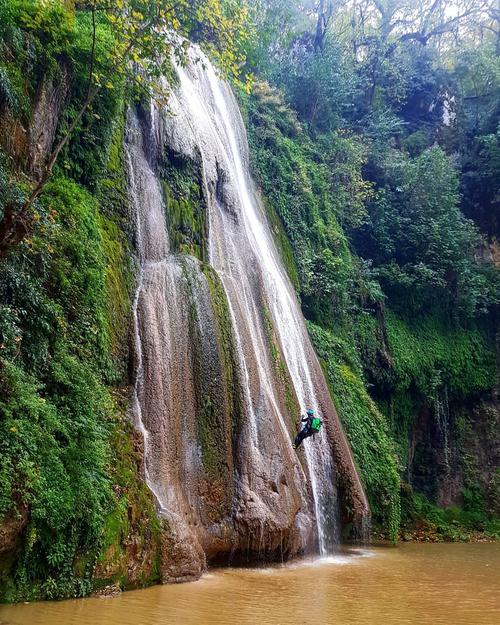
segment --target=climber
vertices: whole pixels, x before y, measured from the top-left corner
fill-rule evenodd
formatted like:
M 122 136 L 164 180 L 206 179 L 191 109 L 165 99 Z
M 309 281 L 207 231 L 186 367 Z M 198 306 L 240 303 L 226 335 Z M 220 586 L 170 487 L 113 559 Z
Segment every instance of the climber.
M 304 439 L 309 437 L 320 431 L 322 425 L 322 421 L 319 417 L 314 417 L 314 412 L 312 409 L 308 409 L 305 416 L 301 417 L 301 423 L 305 424 L 297 435 L 293 444 L 293 448 L 296 449 L 299 447 Z

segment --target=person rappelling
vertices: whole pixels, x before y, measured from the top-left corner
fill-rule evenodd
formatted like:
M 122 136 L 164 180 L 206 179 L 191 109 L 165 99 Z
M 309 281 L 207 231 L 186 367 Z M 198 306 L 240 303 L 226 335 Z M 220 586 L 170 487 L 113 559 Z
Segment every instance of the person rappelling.
M 314 411 L 312 409 L 308 409 L 305 415 L 301 417 L 300 423 L 304 424 L 302 428 L 297 435 L 294 441 L 293 445 L 293 449 L 297 449 L 301 444 L 303 440 L 317 433 L 321 430 L 322 425 L 322 421 L 319 417 L 315 417 Z

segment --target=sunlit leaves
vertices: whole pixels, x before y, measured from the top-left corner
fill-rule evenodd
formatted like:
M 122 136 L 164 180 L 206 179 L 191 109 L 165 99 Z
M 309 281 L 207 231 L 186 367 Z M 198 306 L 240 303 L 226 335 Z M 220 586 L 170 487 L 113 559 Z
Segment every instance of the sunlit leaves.
M 196 41 L 208 52 L 224 74 L 241 86 L 248 87 L 250 78 L 243 71 L 246 58 L 245 45 L 251 34 L 249 11 L 246 0 L 77 0 L 74 5 L 63 0 L 15 0 L 17 15 L 24 28 L 38 34 L 51 37 L 58 46 L 71 54 L 71 42 L 81 34 L 77 30 L 84 28 L 90 47 L 95 45 L 96 52 L 91 79 L 94 89 L 111 88 L 117 77 L 124 76 L 144 89 L 146 84 L 155 96 L 165 96 L 165 83 L 159 80 L 162 76 L 170 76 L 172 57 L 181 63 L 187 60 L 187 38 Z M 75 26 L 75 16 L 81 18 Z

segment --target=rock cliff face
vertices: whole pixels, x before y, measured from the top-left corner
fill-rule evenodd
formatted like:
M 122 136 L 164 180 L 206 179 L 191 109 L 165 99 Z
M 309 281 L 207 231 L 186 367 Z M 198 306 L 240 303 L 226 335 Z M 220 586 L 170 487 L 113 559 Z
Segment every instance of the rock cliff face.
M 61 63 L 57 78 L 45 78 L 41 80 L 31 103 L 31 116 L 28 124 L 24 127 L 8 109 L 0 112 L 0 144 L 3 150 L 12 157 L 18 167 L 36 179 L 40 177 L 45 160 L 53 144 L 61 111 L 68 96 L 70 78 L 68 68 Z
M 473 485 L 480 488 L 484 494 L 486 507 L 492 514 L 498 516 L 500 503 L 500 487 L 498 479 L 498 468 L 500 461 L 500 449 L 498 443 L 498 428 L 500 420 L 500 407 L 497 393 L 493 392 L 491 397 L 485 396 L 479 401 L 464 403 L 453 403 L 443 402 L 434 407 L 434 411 L 421 409 L 415 421 L 410 435 L 409 482 L 414 488 L 423 493 L 443 507 L 464 505 L 464 493 Z
M 20 544 L 22 534 L 28 522 L 28 510 L 26 506 L 20 506 L 17 510 L 13 511 L 2 520 L 0 524 L 0 570 L 4 568 L 8 568 L 15 553 Z
M 169 114 L 154 107 L 129 113 L 125 144 L 131 207 L 139 269 L 137 290 L 133 308 L 135 367 L 134 419 L 145 440 L 145 478 L 156 499 L 163 526 L 162 577 L 166 582 L 198 577 L 207 561 L 285 556 L 315 548 L 326 554 L 338 540 L 341 524 L 351 520 L 360 523 L 369 514 L 366 500 L 318 362 L 309 341 L 295 293 L 282 266 L 247 172 L 247 145 L 244 127 L 233 95 L 207 61 L 178 70 L 179 82 L 171 99 Z M 326 424 L 323 432 L 296 454 L 291 445 L 300 411 L 310 406 L 320 411 Z

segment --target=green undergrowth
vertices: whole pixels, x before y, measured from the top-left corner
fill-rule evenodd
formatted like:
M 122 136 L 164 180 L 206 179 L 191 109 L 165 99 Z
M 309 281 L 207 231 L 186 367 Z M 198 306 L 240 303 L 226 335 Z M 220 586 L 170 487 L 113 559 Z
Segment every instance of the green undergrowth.
M 128 419 L 123 417 L 126 407 L 126 397 L 118 397 L 116 416 L 110 444 L 114 454 L 108 470 L 111 481 L 114 501 L 104 524 L 93 585 L 93 589 L 99 589 L 109 584 L 117 584 L 123 589 L 130 587 L 145 586 L 158 582 L 160 577 L 159 562 L 161 529 L 152 495 L 142 478 L 142 441 L 138 444 L 139 436 Z M 137 571 L 132 578 L 131 569 Z
M 408 437 L 416 415 L 423 407 L 435 410 L 438 403 L 455 404 L 466 401 L 470 402 L 478 399 L 494 387 L 496 375 L 496 358 L 493 337 L 488 329 L 472 323 L 466 328 L 448 324 L 438 317 L 430 315 L 408 321 L 387 309 L 384 317 L 387 357 L 386 362 L 377 361 L 377 330 L 360 337 L 366 359 L 364 363 L 369 376 L 376 382 L 379 395 L 379 404 L 389 419 L 394 434 L 401 448 L 401 457 L 406 459 Z
M 466 328 L 445 321 L 441 316 L 429 314 L 424 317 L 405 319 L 387 308 L 382 317 L 364 316 L 356 326 L 356 342 L 364 366 L 365 374 L 372 383 L 377 404 L 386 417 L 399 459 L 401 474 L 405 477 L 411 474 L 412 484 L 422 492 L 414 492 L 410 486 L 404 486 L 402 533 L 420 540 L 428 531 L 437 540 L 459 540 L 478 532 L 490 536 L 496 536 L 494 504 L 488 504 L 495 499 L 494 488 L 481 473 L 478 445 L 483 448 L 482 454 L 486 458 L 498 424 L 497 412 L 494 407 L 480 409 L 483 399 L 488 397 L 496 381 L 495 342 L 488 325 L 470 322 Z M 441 475 L 442 470 L 457 473 L 462 487 L 456 492 L 457 506 L 442 510 L 434 503 L 446 477 Z M 434 433 L 424 436 L 423 423 Z M 446 430 L 447 439 L 442 440 Z
M 13 113 L 16 117 L 26 119 L 29 115 L 29 102 L 25 92 L 25 80 L 20 68 L 8 63 L 4 65 L 0 61 L 0 111 L 7 109 Z
M 402 490 L 402 518 L 400 535 L 403 540 L 461 542 L 459 541 L 490 540 L 500 540 L 500 521 L 498 516 L 492 516 L 487 514 L 483 495 L 478 488 L 463 490 L 463 506 L 453 506 L 441 508 L 429 501 L 425 496 L 413 492 L 409 486 L 405 485 Z
M 396 389 L 408 389 L 412 383 L 423 396 L 432 396 L 435 385 L 446 385 L 450 394 L 460 398 L 479 394 L 490 389 L 494 383 L 495 365 L 495 353 L 491 337 L 477 326 L 472 325 L 467 328 L 454 327 L 446 324 L 437 317 L 429 316 L 409 322 L 389 311 L 385 315 L 388 345 L 393 361 L 393 370 Z
M 85 595 L 92 589 L 93 567 L 113 564 L 119 570 L 113 574 L 123 587 L 128 584 L 125 547 L 132 531 L 154 553 L 158 530 L 152 497 L 142 481 L 137 454 L 131 448 L 132 431 L 123 423 L 124 404 L 116 405 L 113 388 L 125 384 L 131 277 L 128 243 L 123 231 L 124 197 L 120 195 L 120 157 L 116 151 L 115 169 L 111 163 L 98 198 L 70 179 L 60 175 L 51 181 L 37 207 L 35 230 L 0 267 L 0 330 L 2 391 L 0 395 L 0 425 L 2 432 L 0 515 L 12 514 L 12 508 L 29 510 L 29 521 L 15 566 L 2 574 L 2 597 L 8 601 Z M 157 563 L 149 569 L 150 581 L 158 578 Z M 122 123 L 116 126 L 117 143 L 121 141 Z M 135 579 L 134 584 L 146 584 L 148 579 Z M 116 541 L 111 554 L 109 541 Z
M 400 517 L 400 504 L 399 493 L 400 483 L 393 445 L 384 416 L 380 412 L 366 390 L 356 354 L 346 342 L 312 323 L 308 323 L 309 332 L 327 379 L 331 394 L 349 442 L 369 500 L 374 524 L 378 527 L 392 540 L 397 539 Z
M 2 437 L 0 515 L 8 514 L 14 505 L 29 507 L 29 521 L 23 546 L 5 592 L 7 600 L 83 595 L 89 591 L 93 558 L 112 499 L 107 464 L 111 454 L 109 443 L 112 402 L 105 382 L 117 379 L 117 365 L 109 354 L 110 341 L 106 283 L 105 250 L 97 202 L 82 187 L 65 178 L 57 178 L 50 183 L 36 213 L 37 228 L 0 267 L 1 322 L 0 327 L 2 392 L 0 402 Z M 83 556 L 88 564 L 79 576 L 73 566 Z
M 0 110 L 6 106 L 13 115 L 25 121 L 31 116 L 30 99 L 34 96 L 42 78 L 60 78 L 60 68 L 59 61 L 70 52 L 73 41 L 72 33 L 73 23 L 71 13 L 58 3 L 47 4 L 41 12 L 39 3 L 27 0 L 0 0 L 0 48 L 2 52 L 0 64 Z

